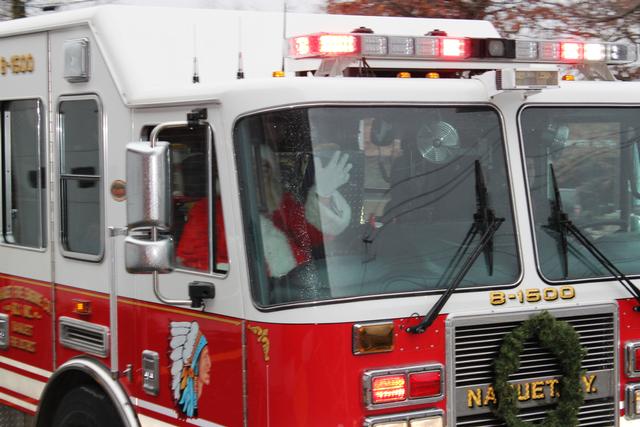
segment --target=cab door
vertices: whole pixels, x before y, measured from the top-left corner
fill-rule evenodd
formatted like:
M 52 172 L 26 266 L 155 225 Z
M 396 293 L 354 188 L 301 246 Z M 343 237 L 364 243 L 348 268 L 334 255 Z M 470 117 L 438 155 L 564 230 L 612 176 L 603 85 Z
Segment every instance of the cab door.
M 227 242 L 228 230 L 223 200 L 230 196 L 222 191 L 218 166 L 225 153 L 216 140 L 212 125 L 206 121 L 172 121 L 159 123 L 141 118 L 140 137 L 144 140 L 152 139 L 159 144 L 167 144 L 169 153 L 170 217 L 167 226 L 157 232 L 159 240 L 172 239 L 175 256 L 172 272 L 164 274 L 136 276 L 136 352 L 140 361 L 140 375 L 136 376 L 135 394 L 139 397 L 139 403 L 150 417 L 168 421 L 167 417 L 191 423 L 201 420 L 219 425 L 242 425 L 242 322 L 240 318 L 240 293 L 232 271 Z
M 0 305 L 0 393 L 11 398 L 12 406 L 32 411 L 53 368 L 52 304 L 53 300 L 52 273 L 52 249 L 49 206 L 51 185 L 47 178 L 51 172 L 47 162 L 49 151 L 49 141 L 47 137 L 49 102 L 47 36 L 42 33 L 0 38 L 0 161 L 3 165 L 0 178 Z

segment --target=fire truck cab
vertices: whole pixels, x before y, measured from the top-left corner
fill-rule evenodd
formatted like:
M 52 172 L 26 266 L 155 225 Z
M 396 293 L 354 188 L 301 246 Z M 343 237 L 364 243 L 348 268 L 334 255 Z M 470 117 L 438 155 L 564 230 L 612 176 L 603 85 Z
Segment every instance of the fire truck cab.
M 532 423 L 551 418 L 559 425 L 602 426 L 636 425 L 640 410 L 640 205 L 640 83 L 615 81 L 607 67 L 637 61 L 637 46 L 620 43 L 502 39 L 491 23 L 474 21 L 104 6 L 0 23 L 0 197 L 0 418 L 5 425 L 68 426 L 376 426 L 380 427 L 513 426 L 514 418 Z

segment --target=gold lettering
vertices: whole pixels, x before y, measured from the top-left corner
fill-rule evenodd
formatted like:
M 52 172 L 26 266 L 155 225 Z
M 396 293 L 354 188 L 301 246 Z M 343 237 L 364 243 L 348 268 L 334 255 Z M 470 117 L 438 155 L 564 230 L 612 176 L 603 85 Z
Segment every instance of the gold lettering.
M 596 379 L 596 375 L 584 375 L 582 378 L 585 388 L 586 393 L 593 393 L 597 392 L 597 389 L 594 384 Z
M 19 299 L 27 301 L 42 308 L 46 313 L 51 314 L 51 301 L 38 292 L 31 289 L 20 286 L 7 286 L 0 289 L 0 300 L 11 299 Z
M 529 382 L 524 384 L 518 384 L 516 385 L 517 389 L 518 400 L 521 401 L 526 401 L 531 399 L 530 390 L 530 386 Z M 523 393 L 522 389 L 524 385 L 524 387 L 525 391 Z
M 9 65 L 4 57 L 0 57 L 0 74 L 5 75 L 6 75 L 7 69 Z
M 467 390 L 467 403 L 469 408 L 473 408 L 475 403 L 475 406 L 482 406 L 482 389 L 478 388 L 476 390 L 472 390 L 472 389 Z
M 19 316 L 21 315 L 20 304 L 13 302 L 15 303 L 11 303 L 4 306 L 3 309 L 9 313 L 10 315 Z
M 550 397 L 557 397 L 560 395 L 559 394 L 556 390 L 556 385 L 558 385 L 559 381 L 558 379 L 550 379 L 543 382 L 550 387 Z
M 33 325 L 29 325 L 21 322 L 13 321 L 11 324 L 11 328 L 12 332 L 23 335 L 28 336 L 32 336 L 33 334 Z
M 544 390 L 544 386 L 545 382 L 543 381 L 535 381 L 531 383 L 531 398 L 534 400 L 544 399 L 545 397 Z
M 16 74 L 21 72 L 20 61 L 20 57 L 17 55 L 13 55 L 11 58 L 11 65 L 12 71 L 15 75 Z
M 22 316 L 28 319 L 32 319 L 35 317 L 31 306 L 27 305 L 22 305 Z
M 18 348 L 18 349 L 33 353 L 35 353 L 36 349 L 36 343 L 33 341 L 15 337 L 11 337 L 10 342 L 12 347 Z
M 29 53 L 26 57 L 26 71 L 29 72 L 33 72 L 34 70 L 34 59 L 32 55 L 30 54 Z
M 483 403 L 484 406 L 488 406 L 490 402 L 491 403 L 496 404 L 497 402 L 495 395 L 494 389 L 492 386 L 488 386 Z

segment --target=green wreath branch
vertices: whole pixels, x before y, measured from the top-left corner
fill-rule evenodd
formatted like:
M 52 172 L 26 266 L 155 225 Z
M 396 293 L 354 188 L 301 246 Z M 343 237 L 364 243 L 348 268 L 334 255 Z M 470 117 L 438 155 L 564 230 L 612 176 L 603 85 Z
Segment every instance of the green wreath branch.
M 497 358 L 494 365 L 494 388 L 497 400 L 497 404 L 494 410 L 495 415 L 506 423 L 507 427 L 528 427 L 532 426 L 549 427 L 576 427 L 578 423 L 578 411 L 584 400 L 581 379 L 582 374 L 581 365 L 586 352 L 581 346 L 579 340 L 579 335 L 569 323 L 556 319 L 545 310 L 525 321 L 505 336 Z M 560 396 L 556 408 L 548 412 L 546 417 L 540 424 L 535 424 L 521 420 L 517 417 L 519 410 L 517 406 L 517 390 L 508 384 L 508 377 L 519 370 L 520 364 L 520 355 L 523 351 L 524 343 L 532 337 L 537 337 L 541 346 L 551 352 L 557 359 L 561 367 L 562 377 L 559 382 Z

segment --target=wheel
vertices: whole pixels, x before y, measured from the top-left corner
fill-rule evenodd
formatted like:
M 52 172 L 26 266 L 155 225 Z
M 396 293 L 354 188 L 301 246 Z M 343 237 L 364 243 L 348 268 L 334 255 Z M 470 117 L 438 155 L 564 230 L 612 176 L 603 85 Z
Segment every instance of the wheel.
M 54 415 L 53 420 L 52 427 L 124 427 L 117 411 L 109 398 L 102 390 L 95 386 L 91 385 L 83 385 L 72 390 L 63 397 Z

